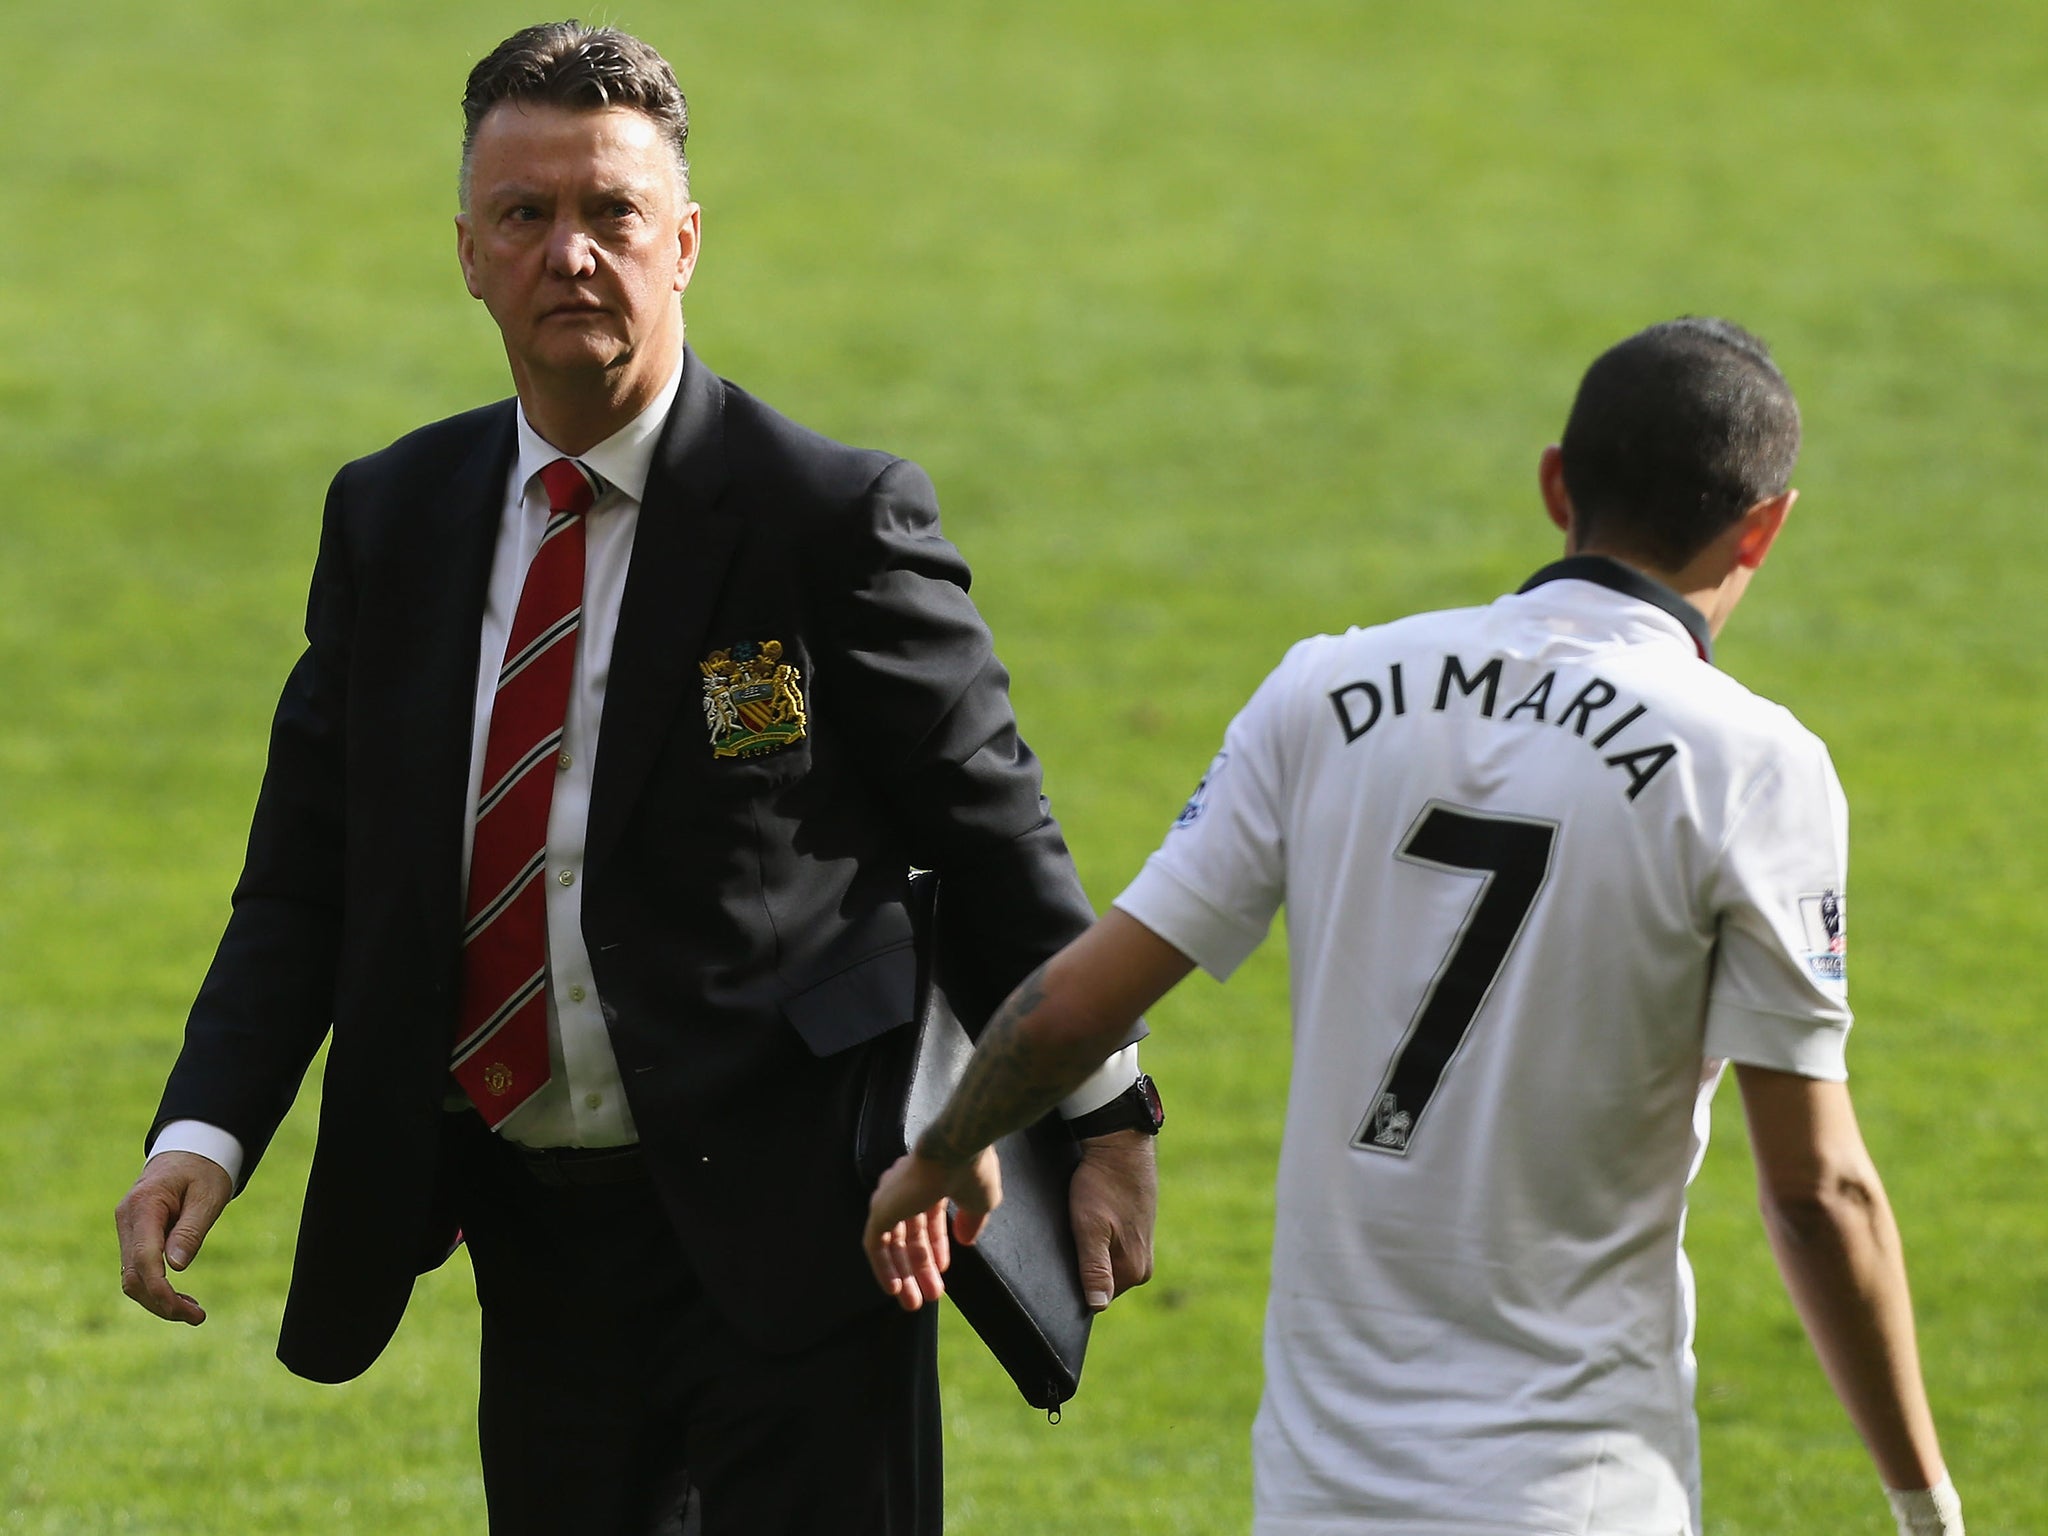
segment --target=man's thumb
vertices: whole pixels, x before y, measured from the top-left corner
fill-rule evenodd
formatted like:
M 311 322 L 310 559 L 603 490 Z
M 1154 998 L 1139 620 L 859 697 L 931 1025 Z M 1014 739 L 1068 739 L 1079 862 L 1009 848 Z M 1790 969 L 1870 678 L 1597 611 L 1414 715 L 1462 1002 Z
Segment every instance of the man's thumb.
M 964 1245 L 973 1246 L 988 1223 L 988 1214 L 985 1210 L 977 1211 L 955 1203 L 952 1215 L 952 1230 L 955 1240 Z
M 164 1252 L 166 1262 L 175 1270 L 183 1271 L 195 1259 L 211 1227 L 221 1210 L 221 1204 L 204 1185 L 196 1185 L 189 1189 L 178 1220 L 167 1236 Z
M 1079 1256 L 1079 1272 L 1084 1299 L 1091 1312 L 1098 1312 L 1108 1308 L 1115 1290 L 1106 1233 L 1098 1243 L 1092 1238 Z

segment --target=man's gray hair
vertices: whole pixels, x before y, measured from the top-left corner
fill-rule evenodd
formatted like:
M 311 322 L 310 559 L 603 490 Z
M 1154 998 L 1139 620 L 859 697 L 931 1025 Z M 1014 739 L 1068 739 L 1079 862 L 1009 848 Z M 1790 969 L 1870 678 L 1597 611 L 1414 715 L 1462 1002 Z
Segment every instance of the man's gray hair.
M 471 159 L 476 136 L 483 120 L 500 102 L 533 103 L 585 110 L 624 106 L 644 114 L 659 126 L 673 151 L 684 196 L 688 196 L 688 107 L 671 67 L 657 50 L 632 35 L 610 27 L 589 27 L 573 19 L 528 27 L 510 36 L 476 64 L 469 76 L 462 103 L 465 124 L 459 187 L 462 208 L 469 206 Z

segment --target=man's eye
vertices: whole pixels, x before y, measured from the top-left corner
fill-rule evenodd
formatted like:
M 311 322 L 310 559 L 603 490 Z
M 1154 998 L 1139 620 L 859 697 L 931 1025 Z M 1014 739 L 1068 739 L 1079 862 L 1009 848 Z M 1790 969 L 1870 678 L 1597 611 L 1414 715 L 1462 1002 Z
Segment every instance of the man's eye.
M 528 223 L 536 221 L 541 217 L 538 209 L 530 205 L 520 205 L 509 209 L 506 216 L 509 222 L 520 223 Z

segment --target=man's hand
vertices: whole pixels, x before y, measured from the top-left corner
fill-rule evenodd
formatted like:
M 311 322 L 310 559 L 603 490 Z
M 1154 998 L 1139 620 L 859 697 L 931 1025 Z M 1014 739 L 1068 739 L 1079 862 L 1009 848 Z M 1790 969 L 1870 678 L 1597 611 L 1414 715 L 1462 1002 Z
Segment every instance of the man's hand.
M 1153 1272 L 1153 1232 L 1156 1214 L 1157 1182 L 1155 1139 L 1138 1131 L 1120 1131 L 1082 1141 L 1082 1160 L 1072 1178 L 1069 1195 L 1070 1217 L 1076 1243 L 1083 1292 L 1090 1310 L 1101 1311 L 1121 1292 L 1148 1282 Z
M 138 1180 L 116 1208 L 115 1219 L 120 1242 L 123 1293 L 157 1316 L 197 1326 L 207 1315 L 195 1299 L 172 1288 L 165 1273 L 165 1265 L 182 1272 L 198 1254 L 203 1241 L 234 1191 L 227 1171 L 208 1158 L 189 1152 L 167 1152 L 149 1160 Z
M 872 1198 L 863 1244 L 878 1283 L 904 1310 L 914 1312 L 943 1293 L 942 1274 L 951 1261 L 946 1209 L 949 1198 L 957 1207 L 951 1236 L 971 1246 L 1001 1199 L 1000 1167 L 992 1146 L 958 1168 L 907 1152 L 883 1175 Z
M 991 1143 L 1032 1123 L 1074 1090 L 1126 1037 L 1135 1018 L 1189 972 L 1194 962 L 1127 914 L 1114 909 L 1016 987 L 983 1029 L 972 1057 L 944 1107 L 919 1136 L 919 1148 L 937 1155 L 899 1158 L 873 1196 L 864 1243 L 879 1285 L 909 1311 L 941 1292 L 949 1258 L 944 1203 L 949 1195 L 959 1208 L 953 1236 L 971 1244 L 1000 1198 L 1000 1172 Z M 1093 1309 L 1105 1308 L 1119 1291 L 1149 1280 L 1156 1195 L 1155 1153 L 1141 1132 L 1118 1132 L 1084 1141 L 1069 1200 L 1084 1295 Z

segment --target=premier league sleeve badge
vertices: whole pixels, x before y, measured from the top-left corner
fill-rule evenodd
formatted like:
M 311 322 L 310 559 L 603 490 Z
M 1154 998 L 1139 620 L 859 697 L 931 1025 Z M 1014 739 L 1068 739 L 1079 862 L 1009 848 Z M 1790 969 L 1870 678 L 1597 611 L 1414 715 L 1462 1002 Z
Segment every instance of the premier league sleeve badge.
M 1803 958 L 1817 980 L 1838 988 L 1846 984 L 1846 898 L 1832 888 L 1819 893 L 1802 895 L 1798 900 L 1806 948 Z
M 747 758 L 786 747 L 805 737 L 807 719 L 799 668 L 782 660 L 784 648 L 780 640 L 743 641 L 713 653 L 699 664 L 704 678 L 703 706 L 714 758 Z

